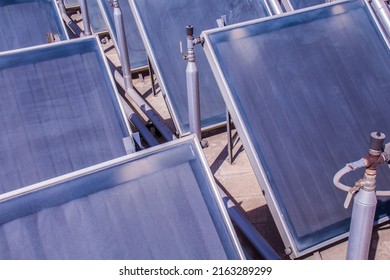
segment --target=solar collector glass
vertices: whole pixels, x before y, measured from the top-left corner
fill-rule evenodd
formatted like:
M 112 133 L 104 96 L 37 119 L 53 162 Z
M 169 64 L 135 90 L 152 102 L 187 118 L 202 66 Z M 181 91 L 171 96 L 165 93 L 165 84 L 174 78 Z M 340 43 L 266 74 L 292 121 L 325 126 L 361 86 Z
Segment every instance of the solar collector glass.
M 213 259 L 240 258 L 231 230 L 217 201 L 215 187 L 208 177 L 207 172 L 192 138 L 158 147 L 141 154 L 136 154 L 97 166 L 79 174 L 70 175 L 66 180 L 58 178 L 56 182 L 39 187 L 12 198 L 0 200 L 0 259 Z
M 9 191 L 121 156 L 126 154 L 122 139 L 129 136 L 129 132 L 116 99 L 116 94 L 105 67 L 96 37 L 82 40 L 7 53 L 0 54 L 0 132 L 0 193 Z
M 55 1 L 47 0 L 26 0 L 10 1 L 2 0 L 0 3 L 0 35 L 2 39 L 0 42 L 0 51 L 4 51 L 43 44 L 47 43 L 46 33 L 58 34 L 62 40 L 66 39 L 67 35 L 58 12 L 55 6 Z
M 295 14 L 271 20 L 266 20 L 225 30 L 206 33 L 211 51 L 215 56 L 214 67 L 229 109 L 233 112 L 233 120 L 239 127 L 240 136 L 245 137 L 244 144 L 251 154 L 252 163 L 261 182 L 258 161 L 265 172 L 265 179 L 269 185 L 266 191 L 272 192 L 277 204 L 279 219 L 284 219 L 297 249 L 296 255 L 348 232 L 351 210 L 344 210 L 343 205 L 346 194 L 336 189 L 332 182 L 334 174 L 347 163 L 365 156 L 368 151 L 369 136 L 372 131 L 382 131 L 389 136 L 390 102 L 388 95 L 390 82 L 382 76 L 390 71 L 390 60 L 389 51 L 362 1 L 355 1 Z M 383 165 L 378 172 L 378 188 L 389 189 L 390 173 Z M 387 217 L 389 213 L 388 199 L 380 199 L 376 218 Z M 359 173 L 349 178 L 351 186 L 363 174 Z M 226 89 L 222 85 L 222 79 L 228 83 Z M 217 73 L 216 66 L 221 72 L 221 77 Z
M 227 17 L 226 24 L 230 24 L 263 17 L 267 15 L 260 1 L 256 0 L 245 1 L 225 0 L 202 1 L 178 0 L 163 1 L 151 0 L 135 0 L 129 2 L 135 14 L 139 14 L 135 18 L 143 38 L 148 54 L 157 76 L 161 90 L 165 96 L 176 127 L 181 135 L 189 133 L 188 109 L 185 71 L 187 65 L 179 51 L 179 42 L 183 41 L 184 52 L 186 43 L 185 30 L 186 25 L 194 25 L 195 36 L 204 30 L 218 26 L 216 20 L 225 15 Z M 226 109 L 219 90 L 203 52 L 196 47 L 195 51 L 196 61 L 199 72 L 199 79 L 201 110 L 201 124 L 202 128 L 216 127 L 226 120 Z

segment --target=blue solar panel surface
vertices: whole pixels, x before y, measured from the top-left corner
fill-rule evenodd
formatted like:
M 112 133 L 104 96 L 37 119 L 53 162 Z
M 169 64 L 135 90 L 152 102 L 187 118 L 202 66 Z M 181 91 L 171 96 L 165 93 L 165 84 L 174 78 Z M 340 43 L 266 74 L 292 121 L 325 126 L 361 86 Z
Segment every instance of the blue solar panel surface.
M 83 176 L 77 176 L 64 182 L 59 182 L 48 188 L 38 190 L 7 200 L 0 202 L 0 259 L 170 259 L 214 259 L 239 258 L 236 245 L 233 245 L 232 236 L 217 204 L 210 182 L 206 178 L 206 173 L 193 142 L 188 141 L 177 144 L 173 144 L 161 150 L 157 150 L 133 159 L 123 161 Z
M 128 45 L 128 49 L 131 67 L 132 70 L 136 70 L 142 68 L 147 67 L 148 64 L 146 52 L 140 34 L 138 30 L 132 13 L 130 9 L 129 3 L 125 0 L 118 0 L 123 17 L 123 18 L 126 35 L 126 40 Z M 98 0 L 101 10 L 105 17 L 107 25 L 113 38 L 116 45 L 117 39 L 113 14 L 114 10 L 111 6 L 109 2 L 105 0 Z
M 100 10 L 97 0 L 88 0 L 87 2 L 90 21 L 91 26 L 92 30 L 94 33 L 98 33 L 107 32 L 108 30 L 105 22 Z
M 129 134 L 117 103 L 114 89 L 107 74 L 102 56 L 96 38 L 79 40 L 10 53 L 4 53 L 0 55 L 0 167 L 0 194 L 9 191 L 127 154 L 121 140 Z
M 0 41 L 0 51 L 4 51 L 43 44 L 47 43 L 46 33 L 58 34 L 61 39 L 66 39 L 65 31 L 61 24 L 61 20 L 55 8 L 55 1 L 47 0 L 29 0 L 7 1 L 2 0 L 0 3 L 0 35 L 2 39 Z
M 370 132 L 381 131 L 390 136 L 390 96 L 390 80 L 385 78 L 390 72 L 390 56 L 389 51 L 362 1 L 353 1 L 305 12 L 213 33 L 208 36 L 218 64 L 229 87 L 222 90 L 241 137 L 245 138 L 245 146 L 255 167 L 257 158 L 265 172 L 265 177 L 275 198 L 276 202 L 299 251 L 305 250 L 347 232 L 349 228 L 351 210 L 344 210 L 343 205 L 346 194 L 334 187 L 332 180 L 335 173 L 347 163 L 367 155 Z M 389 189 L 390 173 L 387 167 L 382 166 L 378 173 L 378 189 Z M 380 199 L 377 211 L 376 218 L 388 216 L 390 208 L 388 200 Z M 350 177 L 348 184 L 353 185 L 356 179 L 362 178 L 362 173 Z
M 266 16 L 264 8 L 258 0 L 239 1 L 233 0 L 200 0 L 196 1 L 188 0 L 172 0 L 168 1 L 152 0 L 133 0 L 133 5 L 140 16 L 141 30 L 146 36 L 145 44 L 149 46 L 149 56 L 155 69 L 162 91 L 168 98 L 168 103 L 176 126 L 180 133 L 184 134 L 189 131 L 188 110 L 185 72 L 187 63 L 183 60 L 179 50 L 179 42 L 182 41 L 184 48 L 186 43 L 185 30 L 186 25 L 193 25 L 195 29 L 195 36 L 204 30 L 217 27 L 216 20 L 226 14 L 228 24 L 235 23 Z M 201 124 L 203 128 L 218 125 L 226 120 L 226 110 L 222 97 L 207 61 L 201 50 L 198 46 L 195 50 L 199 75 L 201 103 Z

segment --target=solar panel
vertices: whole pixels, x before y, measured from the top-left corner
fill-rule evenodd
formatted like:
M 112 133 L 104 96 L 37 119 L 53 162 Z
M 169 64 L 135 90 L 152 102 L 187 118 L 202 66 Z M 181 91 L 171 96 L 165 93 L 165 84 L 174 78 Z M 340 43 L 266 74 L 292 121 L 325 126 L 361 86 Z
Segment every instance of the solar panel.
M 370 133 L 379 130 L 390 136 L 390 99 L 389 95 L 390 81 L 386 77 L 390 72 L 390 55 L 388 47 L 372 19 L 364 1 L 344 2 L 270 19 L 259 20 L 218 30 L 204 31 L 206 53 L 232 116 L 257 177 L 265 193 L 267 201 L 287 249 L 292 251 L 292 257 L 300 256 L 328 245 L 348 235 L 351 209 L 344 210 L 345 193 L 335 188 L 332 182 L 334 174 L 347 163 L 367 155 Z M 388 199 L 380 199 L 375 219 L 382 221 L 388 218 L 390 208 Z M 379 189 L 389 189 L 390 175 L 389 169 L 382 166 L 377 179 Z M 349 185 L 353 185 L 356 179 L 362 178 L 363 174 L 358 172 L 350 178 Z
M 118 102 L 114 81 L 108 73 L 108 66 L 96 37 L 86 38 L 0 53 L 0 60 L 0 175 L 0 193 L 6 192 L 109 160 L 126 154 L 122 139 L 130 136 L 130 130 Z
M 141 37 L 137 28 L 129 5 L 126 0 L 118 0 L 123 17 L 124 24 L 128 49 L 130 60 L 130 65 L 132 70 L 137 70 L 148 67 L 148 62 L 146 52 Z M 98 0 L 100 9 L 115 45 L 117 46 L 117 37 L 116 33 L 113 13 L 114 9 L 113 9 L 108 1 L 104 0 Z
M 101 13 L 97 0 L 88 0 L 87 3 L 90 20 L 91 27 L 93 33 L 100 33 L 109 32 L 102 14 Z
M 220 198 L 216 186 L 198 143 L 192 136 L 140 152 L 45 182 L 0 197 L 0 259 L 161 259 L 238 259 L 243 257 L 241 249 Z
M 68 39 L 67 34 L 55 2 L 50 0 L 30 0 L 8 1 L 2 0 L 0 3 L 0 35 L 2 39 L 0 41 L 0 52 L 15 49 L 43 44 L 48 43 L 46 36 L 47 33 L 58 34 L 61 39 Z
M 166 98 L 169 109 L 176 127 L 181 135 L 188 133 L 189 129 L 186 83 L 185 71 L 187 63 L 183 60 L 179 50 L 179 41 L 186 42 L 185 29 L 186 25 L 193 25 L 197 34 L 203 30 L 217 27 L 216 20 L 225 15 L 227 19 L 227 24 L 231 24 L 265 16 L 266 13 L 262 4 L 257 0 L 240 1 L 230 0 L 200 0 L 196 1 L 186 0 L 171 0 L 167 1 L 155 0 L 135 0 L 129 2 L 131 6 L 149 57 L 156 74 L 161 90 Z M 226 118 L 225 106 L 219 90 L 203 52 L 197 47 L 196 56 L 196 62 L 199 70 L 201 105 L 201 124 L 203 128 L 211 128 L 222 124 Z

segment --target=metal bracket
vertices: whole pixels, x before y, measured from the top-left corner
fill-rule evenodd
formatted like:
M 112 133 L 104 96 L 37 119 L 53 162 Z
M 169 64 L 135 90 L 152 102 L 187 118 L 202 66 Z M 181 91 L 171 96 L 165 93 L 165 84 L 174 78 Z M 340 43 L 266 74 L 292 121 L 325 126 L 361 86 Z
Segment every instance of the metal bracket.
M 127 154 L 130 154 L 135 152 L 136 150 L 132 137 L 128 136 L 130 137 L 126 137 L 122 139 L 123 143 L 125 149 Z M 133 133 L 133 137 L 135 137 L 135 133 Z M 142 145 L 141 146 L 142 148 Z

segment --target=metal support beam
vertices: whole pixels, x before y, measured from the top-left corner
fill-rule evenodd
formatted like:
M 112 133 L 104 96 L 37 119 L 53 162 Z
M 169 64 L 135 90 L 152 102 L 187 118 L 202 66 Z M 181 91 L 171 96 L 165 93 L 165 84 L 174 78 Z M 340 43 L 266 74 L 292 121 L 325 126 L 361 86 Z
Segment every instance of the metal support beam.
M 268 260 L 279 260 L 280 256 L 276 252 L 263 237 L 246 217 L 243 213 L 241 209 L 237 206 L 235 204 L 221 188 L 219 188 L 219 191 L 226 208 L 228 212 L 229 216 L 233 222 L 240 230 L 246 237 L 256 250 L 261 255 Z
M 127 87 L 127 91 L 123 76 L 116 70 L 114 74 L 116 80 L 120 87 L 126 91 L 130 98 L 142 111 L 150 120 L 166 140 L 169 141 L 173 140 L 177 138 L 162 121 L 159 117 L 154 111 L 139 95 L 136 91 L 132 88 Z
M 155 87 L 154 78 L 154 71 L 150 60 L 148 56 L 148 67 L 151 81 L 151 85 L 154 97 L 155 96 L 157 96 L 157 92 Z
M 159 143 L 157 140 L 145 125 L 145 124 L 138 116 L 130 106 L 121 98 L 121 102 L 128 120 L 136 127 L 148 145 L 150 147 L 158 145 Z
M 233 145 L 231 121 L 231 116 L 228 110 L 226 109 L 227 127 L 227 142 L 228 156 L 228 160 L 229 164 L 232 164 L 233 162 Z

